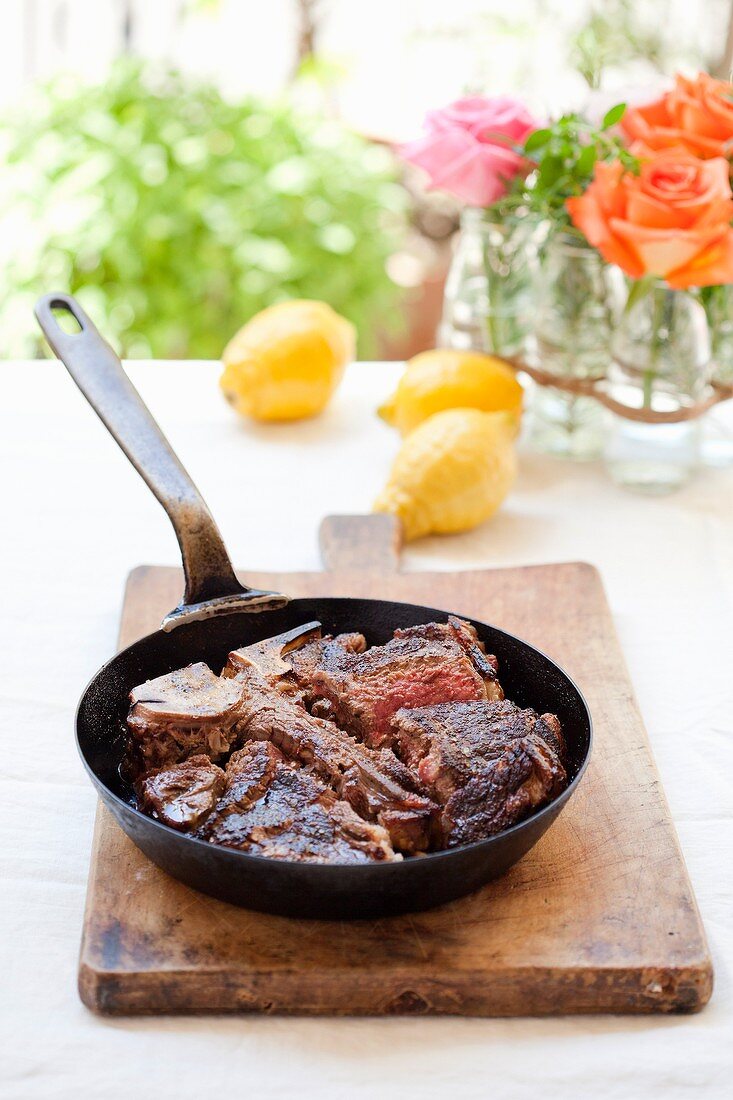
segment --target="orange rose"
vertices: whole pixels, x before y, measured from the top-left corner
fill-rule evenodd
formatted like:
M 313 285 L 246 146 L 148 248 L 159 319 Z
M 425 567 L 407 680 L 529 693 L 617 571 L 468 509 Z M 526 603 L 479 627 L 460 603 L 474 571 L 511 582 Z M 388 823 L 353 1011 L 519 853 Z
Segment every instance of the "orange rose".
M 639 176 L 626 172 L 620 162 L 597 164 L 593 181 L 582 196 L 565 200 L 572 221 L 608 262 L 616 264 L 634 279 L 649 274 L 663 279 L 673 288 L 733 283 L 733 229 L 730 224 L 733 211 L 728 162 L 721 158 L 701 160 L 683 150 L 671 149 L 653 155 L 642 164 Z
M 648 152 L 680 146 L 694 155 L 705 159 L 733 155 L 733 87 L 730 82 L 717 80 L 705 73 L 701 73 L 693 80 L 677 74 L 674 87 L 659 99 L 642 107 L 628 107 L 619 123 L 634 152 Z

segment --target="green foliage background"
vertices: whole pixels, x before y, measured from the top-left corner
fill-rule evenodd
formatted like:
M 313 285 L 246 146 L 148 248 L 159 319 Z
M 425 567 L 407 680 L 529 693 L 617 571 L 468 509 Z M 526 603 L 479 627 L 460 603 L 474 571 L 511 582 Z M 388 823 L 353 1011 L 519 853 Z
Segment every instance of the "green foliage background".
M 384 330 L 396 316 L 399 291 L 386 274 L 386 262 L 403 237 L 406 197 L 395 179 L 392 156 L 333 122 L 301 112 L 287 103 L 229 102 L 213 87 L 170 72 L 154 72 L 128 60 L 117 64 L 103 85 L 82 88 L 58 82 L 42 93 L 25 116 L 5 122 L 0 140 L 0 357 L 44 355 L 32 318 L 32 301 L 48 290 L 71 290 L 125 357 L 218 357 L 226 341 L 251 315 L 273 302 L 292 297 L 322 298 L 358 326 L 361 356 L 373 354 L 375 329 Z

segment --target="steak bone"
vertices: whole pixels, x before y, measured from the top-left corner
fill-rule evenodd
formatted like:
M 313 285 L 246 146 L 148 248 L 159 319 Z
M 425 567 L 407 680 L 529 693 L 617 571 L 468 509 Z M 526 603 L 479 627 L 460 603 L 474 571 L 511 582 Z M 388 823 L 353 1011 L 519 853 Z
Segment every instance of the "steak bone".
M 222 672 L 223 677 L 232 678 L 249 669 L 253 669 L 267 682 L 275 682 L 292 672 L 292 667 L 284 658 L 290 653 L 301 648 L 309 643 L 320 639 L 322 635 L 321 622 L 313 621 L 304 625 L 245 647 L 230 652 L 227 663 Z

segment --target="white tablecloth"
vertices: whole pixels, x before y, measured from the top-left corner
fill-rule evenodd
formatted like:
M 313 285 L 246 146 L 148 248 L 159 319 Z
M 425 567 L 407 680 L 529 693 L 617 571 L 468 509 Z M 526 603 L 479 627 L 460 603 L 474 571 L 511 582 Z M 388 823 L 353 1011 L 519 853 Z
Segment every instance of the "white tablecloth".
M 733 472 L 706 472 L 685 490 L 662 500 L 641 499 L 612 486 L 598 467 L 574 465 L 525 453 L 518 487 L 493 522 L 465 536 L 423 541 L 405 553 L 405 568 L 450 568 L 585 559 L 600 567 L 715 956 L 716 986 L 711 1005 L 695 1017 L 645 1018 L 320 1020 L 237 1018 L 102 1020 L 90 1015 L 77 998 L 75 979 L 95 798 L 76 756 L 72 734 L 74 704 L 87 679 L 114 649 L 123 584 L 128 570 L 140 562 L 175 563 L 178 550 L 165 516 L 76 390 L 60 363 L 1 364 L 0 447 L 5 521 L 2 539 L 0 838 L 2 989 L 0 1095 L 9 1098 L 121 1098 L 136 1094 L 178 1100 L 225 1094 L 238 1097 L 476 1097 L 523 1098 L 733 1096 L 733 741 L 731 680 L 733 583 Z M 204 363 L 137 363 L 129 371 L 206 497 L 238 565 L 255 569 L 317 569 L 317 526 L 324 513 L 367 511 L 397 444 L 373 412 L 397 375 L 396 365 L 356 364 L 325 417 L 289 427 L 240 424 L 217 392 L 217 365 Z

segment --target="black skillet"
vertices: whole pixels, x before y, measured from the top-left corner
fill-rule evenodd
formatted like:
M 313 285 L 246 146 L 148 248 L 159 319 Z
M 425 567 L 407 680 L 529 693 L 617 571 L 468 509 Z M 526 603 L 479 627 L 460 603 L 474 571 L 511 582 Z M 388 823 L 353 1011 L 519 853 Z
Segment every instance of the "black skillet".
M 272 860 L 190 838 L 139 812 L 121 775 L 129 692 L 133 686 L 192 662 L 205 661 L 218 672 L 231 650 L 318 619 L 326 634 L 361 630 L 370 644 L 385 643 L 396 628 L 448 619 L 448 611 L 391 601 L 341 598 L 294 599 L 248 588 L 237 580 L 217 527 L 205 503 L 124 372 L 120 361 L 72 296 L 53 294 L 39 300 L 35 314 L 51 347 L 169 515 L 180 545 L 185 577 L 184 601 L 165 618 L 160 630 L 137 641 L 106 663 L 86 688 L 78 708 L 76 729 L 79 752 L 99 795 L 127 835 L 156 864 L 191 887 L 232 903 L 285 916 L 330 919 L 370 918 L 433 907 L 472 892 L 516 863 L 549 827 L 573 793 L 589 760 L 592 722 L 583 697 L 568 675 L 544 654 L 515 637 L 482 622 L 472 622 L 489 651 L 499 656 L 501 682 L 508 697 L 520 705 L 559 715 L 568 745 L 570 784 L 550 805 L 502 834 L 462 847 L 393 863 L 358 865 L 322 865 Z M 80 329 L 71 335 L 60 328 L 53 311 L 68 311 Z

